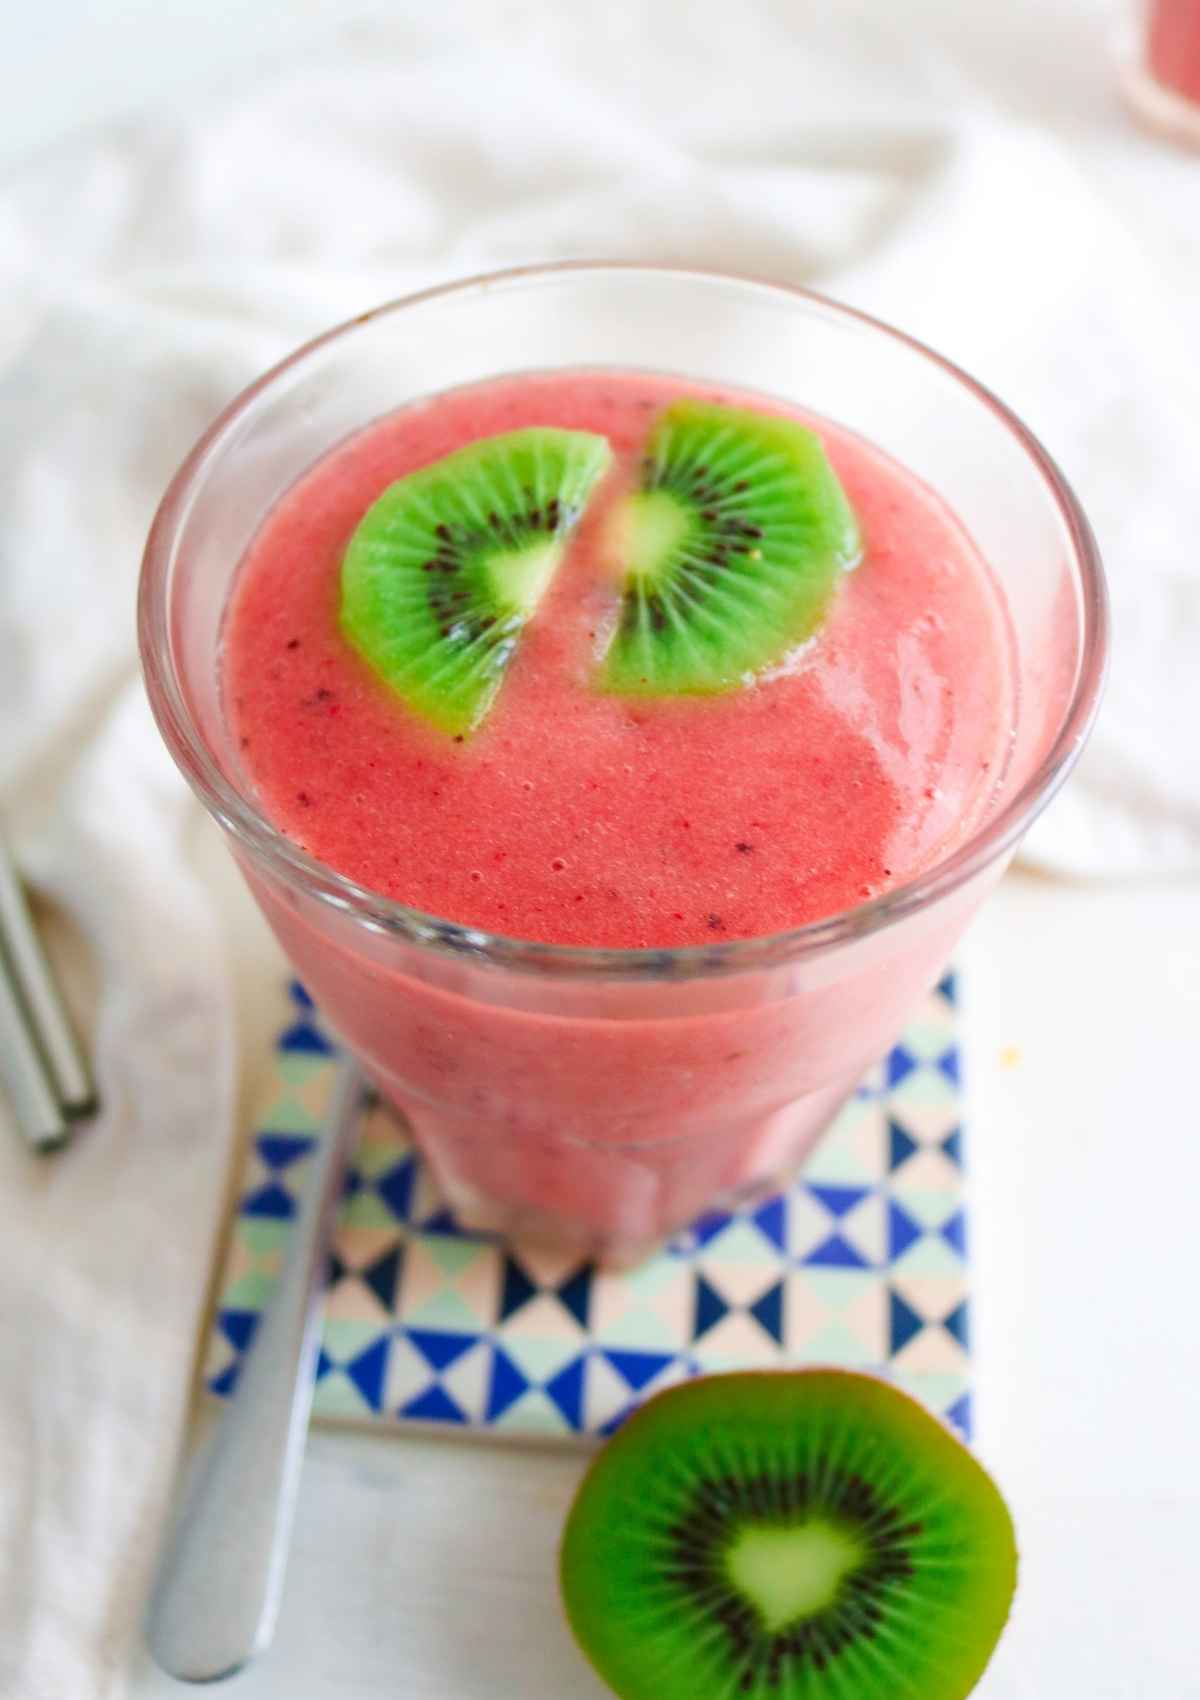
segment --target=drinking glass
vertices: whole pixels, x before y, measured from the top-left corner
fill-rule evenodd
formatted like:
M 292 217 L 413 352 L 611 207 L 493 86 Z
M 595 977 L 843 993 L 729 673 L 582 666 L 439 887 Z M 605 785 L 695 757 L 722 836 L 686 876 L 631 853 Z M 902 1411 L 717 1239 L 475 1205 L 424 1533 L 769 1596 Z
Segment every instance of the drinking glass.
M 1005 406 L 952 365 L 897 331 L 804 291 L 742 277 L 638 265 L 571 263 L 474 278 L 369 311 L 299 350 L 237 398 L 194 448 L 167 491 L 146 544 L 139 610 L 141 657 L 152 708 L 175 759 L 225 833 L 252 891 L 303 981 L 380 1091 L 400 1108 L 457 1218 L 469 1226 L 547 1238 L 609 1261 L 631 1261 L 702 1211 L 739 1202 L 773 1187 L 800 1162 L 862 1075 L 891 1045 L 916 1001 L 938 980 L 963 927 L 1075 762 L 1096 708 L 1107 646 L 1102 572 L 1086 519 L 1050 457 Z M 314 859 L 265 818 L 222 709 L 222 619 L 238 564 L 265 514 L 319 456 L 374 418 L 440 390 L 524 369 L 645 369 L 771 396 L 825 415 L 873 440 L 941 494 L 971 533 L 1003 588 L 1011 623 L 1019 706 L 1011 756 L 985 818 L 960 847 L 904 884 L 846 912 L 774 935 L 676 950 L 574 948 L 498 936 L 385 899 Z
M 1200 0 L 1127 0 L 1118 42 L 1123 94 L 1137 117 L 1150 128 L 1178 142 L 1200 148 Z

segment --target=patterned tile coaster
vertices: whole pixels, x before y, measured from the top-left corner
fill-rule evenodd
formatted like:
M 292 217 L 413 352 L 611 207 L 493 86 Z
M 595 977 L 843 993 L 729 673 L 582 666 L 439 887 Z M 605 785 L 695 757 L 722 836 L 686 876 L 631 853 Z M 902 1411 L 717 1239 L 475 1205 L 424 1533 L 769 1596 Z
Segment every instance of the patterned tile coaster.
M 613 1273 L 458 1228 L 397 1118 L 381 1107 L 367 1115 L 339 1214 L 314 1409 L 319 1418 L 397 1426 L 415 1422 L 530 1438 L 606 1435 L 643 1399 L 674 1380 L 709 1371 L 815 1362 L 861 1367 L 886 1374 L 970 1435 L 966 1255 L 954 981 L 946 977 L 888 1057 L 869 1074 L 792 1186 L 754 1209 L 706 1216 L 642 1267 Z M 333 1051 L 308 995 L 293 983 L 277 1050 L 273 1093 L 251 1142 L 206 1368 L 211 1390 L 228 1395 L 273 1281 L 332 1082 Z

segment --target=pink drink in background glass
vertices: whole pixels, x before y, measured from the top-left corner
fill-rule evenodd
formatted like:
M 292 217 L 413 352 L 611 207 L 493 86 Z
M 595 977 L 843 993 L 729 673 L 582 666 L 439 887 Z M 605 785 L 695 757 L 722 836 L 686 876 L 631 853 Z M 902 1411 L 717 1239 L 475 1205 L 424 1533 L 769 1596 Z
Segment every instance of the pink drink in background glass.
M 1086 528 L 1053 470 L 1011 419 L 958 375 L 893 334 L 800 294 L 703 275 L 584 265 L 483 281 L 386 310 L 313 345 L 243 398 L 200 446 L 167 495 L 148 546 L 142 605 L 143 652 L 152 702 L 175 754 L 229 833 L 248 880 L 300 974 L 377 1082 L 406 1112 L 451 1202 L 467 1222 L 542 1234 L 604 1256 L 630 1258 L 708 1206 L 764 1189 L 795 1164 L 940 970 L 960 929 L 1076 751 L 1095 703 L 1103 649 L 1103 600 Z M 348 651 L 335 627 L 339 553 L 366 506 L 395 476 L 472 438 L 532 421 L 596 429 L 634 455 L 647 417 L 678 385 L 600 371 L 650 367 L 652 353 L 710 394 L 754 387 L 849 425 L 820 427 L 865 531 L 868 551 L 798 670 L 727 698 L 666 704 L 618 702 L 589 685 L 588 621 L 608 595 L 600 511 L 586 520 L 483 728 L 460 748 L 409 718 Z M 872 426 L 917 477 L 860 439 Z M 459 390 L 490 367 L 524 375 Z M 405 413 L 396 404 L 453 391 Z M 965 528 L 928 489 L 944 490 Z
M 1154 130 L 1186 144 L 1200 147 L 1200 0 L 1137 0 L 1131 40 L 1122 44 L 1124 94 L 1136 115 Z
M 1147 63 L 1152 73 L 1162 85 L 1200 108 L 1200 0 L 1152 0 L 1147 32 Z

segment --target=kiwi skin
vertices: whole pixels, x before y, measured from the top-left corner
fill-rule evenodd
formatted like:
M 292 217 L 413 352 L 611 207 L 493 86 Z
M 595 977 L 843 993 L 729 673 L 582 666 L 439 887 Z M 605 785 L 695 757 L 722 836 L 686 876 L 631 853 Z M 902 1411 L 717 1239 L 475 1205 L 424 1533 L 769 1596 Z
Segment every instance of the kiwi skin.
M 1016 1584 L 1017 1554 L 1011 1516 L 994 1482 L 950 1430 L 912 1399 L 884 1381 L 839 1369 L 749 1372 L 700 1378 L 659 1393 L 624 1425 L 588 1469 L 567 1519 L 560 1554 L 560 1585 L 567 1618 L 583 1653 L 622 1700 L 923 1700 L 964 1700 L 982 1675 L 1007 1620 Z M 815 1510 L 819 1524 L 846 1522 L 871 1549 L 875 1576 L 848 1582 L 822 1622 L 807 1628 L 799 1617 L 782 1632 L 769 1631 L 745 1594 L 732 1598 L 725 1565 L 702 1553 L 681 1564 L 679 1538 L 695 1530 L 795 1529 Z M 798 1465 L 814 1486 L 803 1515 L 788 1507 L 786 1481 Z

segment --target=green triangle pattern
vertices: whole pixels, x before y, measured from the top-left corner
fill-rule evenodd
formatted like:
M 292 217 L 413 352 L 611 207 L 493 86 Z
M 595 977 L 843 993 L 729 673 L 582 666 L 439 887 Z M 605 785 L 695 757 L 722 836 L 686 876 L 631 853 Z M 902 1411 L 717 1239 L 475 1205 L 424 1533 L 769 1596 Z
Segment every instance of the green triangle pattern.
M 404 1313 L 404 1323 L 409 1326 L 454 1332 L 479 1333 L 486 1325 L 486 1320 L 474 1311 L 457 1291 L 442 1290 L 411 1310 Z
M 945 1411 L 957 1402 L 968 1389 L 970 1384 L 966 1376 L 960 1373 L 946 1372 L 910 1372 L 898 1367 L 895 1377 L 896 1382 L 913 1396 L 935 1411 Z
M 765 1245 L 764 1238 L 752 1222 L 745 1220 L 735 1220 L 721 1232 L 703 1249 L 702 1260 L 705 1265 L 719 1266 L 726 1265 L 755 1265 L 761 1263 Z
M 244 1245 L 258 1258 L 282 1251 L 289 1235 L 290 1222 L 276 1218 L 243 1216 L 239 1218 L 239 1235 Z
M 909 1276 L 945 1276 L 961 1278 L 963 1273 L 963 1260 L 940 1236 L 930 1234 L 919 1239 L 891 1266 L 893 1278 Z
M 307 1086 L 315 1079 L 324 1075 L 329 1065 L 329 1059 L 322 1057 L 313 1057 L 300 1052 L 280 1051 L 277 1060 L 277 1070 L 280 1080 L 287 1085 L 295 1088 Z
M 819 1142 L 810 1155 L 803 1169 L 804 1180 L 818 1184 L 842 1184 L 857 1185 L 870 1184 L 876 1177 L 863 1160 L 852 1138 L 836 1139 L 832 1137 Z
M 502 1328 L 500 1335 L 503 1349 L 530 1382 L 544 1383 L 580 1354 L 580 1337 L 552 1338 L 541 1336 L 523 1336 Z
M 320 1131 L 320 1121 L 303 1104 L 290 1093 L 285 1093 L 276 1100 L 261 1121 L 260 1128 L 262 1132 L 280 1132 L 315 1135 Z
M 953 1191 L 926 1189 L 906 1186 L 904 1193 L 904 1210 L 929 1231 L 937 1229 L 961 1207 L 961 1198 Z
M 334 1420 L 362 1420 L 371 1418 L 374 1414 L 369 1403 L 348 1375 L 339 1369 L 335 1368 L 326 1373 L 318 1383 L 314 1392 L 313 1409 L 316 1414 Z
M 377 1322 L 357 1319 L 331 1318 L 327 1316 L 323 1319 L 322 1343 L 327 1354 L 335 1363 L 345 1363 L 351 1361 L 379 1338 L 380 1328 Z
M 451 1277 L 458 1277 L 472 1264 L 492 1249 L 486 1243 L 476 1240 L 455 1238 L 447 1235 L 419 1235 L 417 1241 L 441 1270 Z
M 399 1141 L 390 1142 L 371 1138 L 360 1145 L 353 1160 L 353 1168 L 364 1181 L 372 1183 L 391 1170 L 406 1154 L 407 1146 Z
M 676 1350 L 681 1338 L 686 1341 L 688 1330 L 670 1326 L 675 1319 L 672 1313 L 670 1321 L 661 1313 L 646 1306 L 635 1305 L 622 1312 L 607 1324 L 593 1326 L 593 1334 L 598 1343 L 610 1347 L 662 1352 Z
M 876 1271 L 838 1268 L 825 1268 L 810 1266 L 804 1270 L 804 1284 L 830 1309 L 843 1310 L 879 1285 L 879 1277 Z
M 877 1360 L 868 1345 L 851 1329 L 835 1319 L 804 1341 L 803 1356 L 805 1362 L 869 1369 Z
M 254 1270 L 232 1284 L 222 1295 L 221 1304 L 223 1309 L 258 1311 L 263 1308 L 278 1284 L 278 1275 Z
M 562 1414 L 545 1395 L 537 1389 L 523 1395 L 494 1421 L 492 1426 L 498 1430 L 521 1434 L 561 1437 L 571 1434 L 571 1430 Z
M 390 1228 L 395 1226 L 395 1217 L 380 1196 L 368 1188 L 363 1188 L 344 1201 L 339 1210 L 339 1221 L 360 1228 Z

